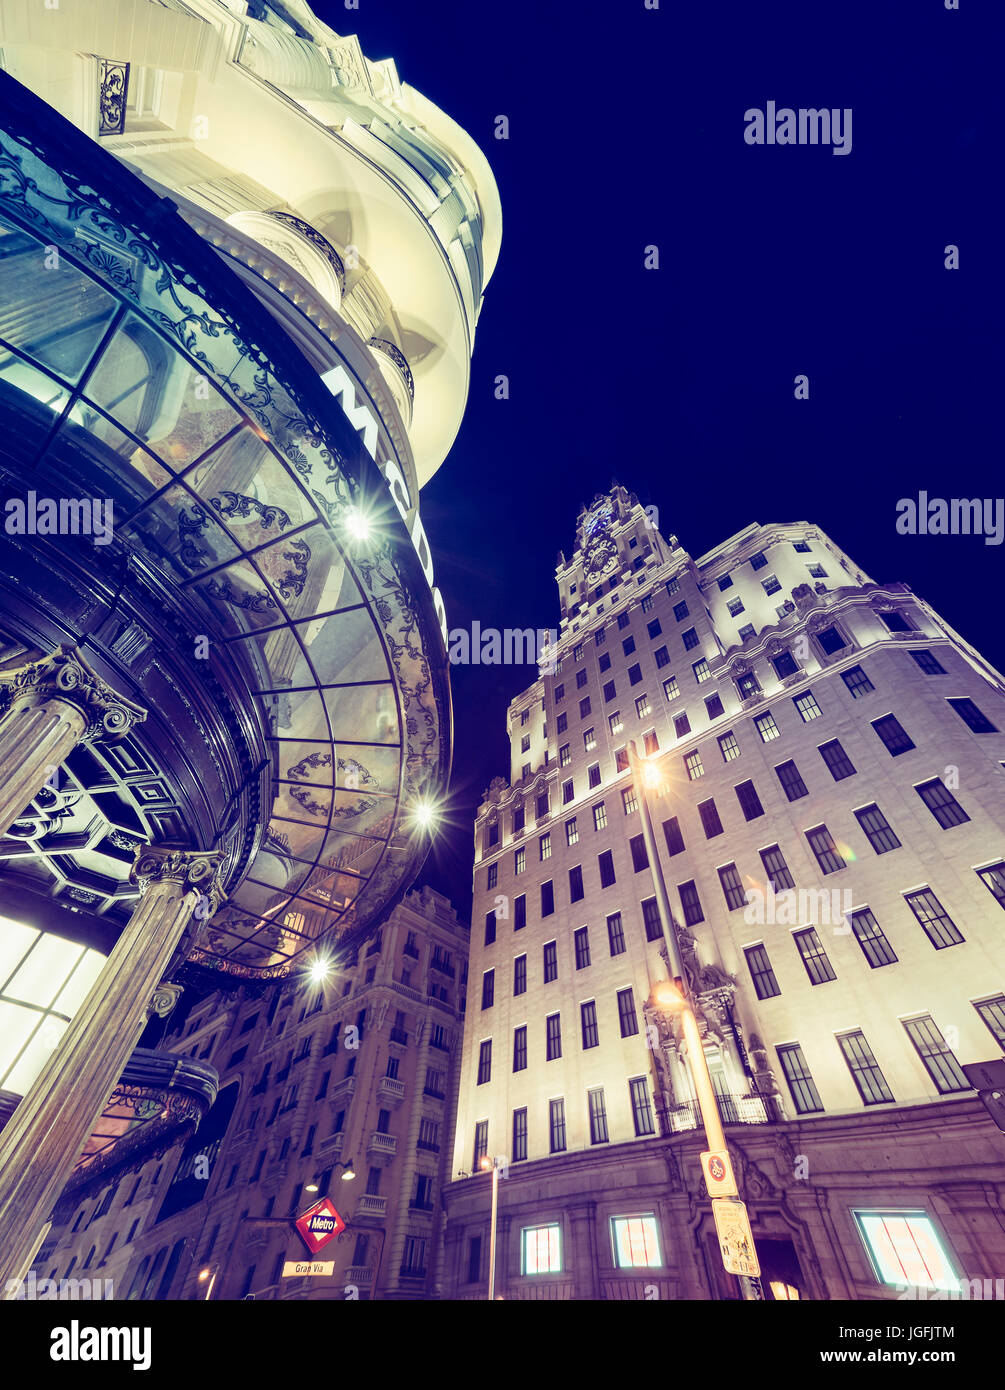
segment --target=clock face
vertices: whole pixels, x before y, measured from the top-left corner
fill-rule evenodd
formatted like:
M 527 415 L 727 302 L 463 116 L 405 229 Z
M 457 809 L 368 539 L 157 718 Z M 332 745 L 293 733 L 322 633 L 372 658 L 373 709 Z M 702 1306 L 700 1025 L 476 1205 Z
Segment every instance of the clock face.
M 602 529 L 609 527 L 613 516 L 613 507 L 608 503 L 600 503 L 588 515 L 584 527 L 584 533 L 586 537 L 590 537 Z

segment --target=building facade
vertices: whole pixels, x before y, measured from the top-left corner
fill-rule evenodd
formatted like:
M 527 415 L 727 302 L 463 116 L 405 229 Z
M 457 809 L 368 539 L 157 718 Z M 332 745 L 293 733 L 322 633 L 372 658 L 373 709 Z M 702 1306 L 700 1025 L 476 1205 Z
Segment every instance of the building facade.
M 85 1279 L 107 1281 L 111 1297 L 122 1299 L 424 1299 L 435 1295 L 443 1275 L 436 1254 L 443 1249 L 441 1192 L 449 1177 L 465 997 L 468 932 L 444 897 L 426 888 L 408 893 L 357 958 L 322 986 L 301 983 L 263 993 L 212 994 L 193 1007 L 162 1044 L 177 1060 L 214 1067 L 221 1080 L 216 1102 L 191 1139 L 117 1164 L 114 1148 L 102 1164 L 81 1172 L 62 1196 L 51 1233 L 34 1266 L 35 1284 Z M 328 1195 L 347 1228 L 313 1258 L 334 1265 L 328 1276 L 283 1277 L 283 1265 L 312 1259 L 292 1221 Z
M 502 1157 L 498 1288 L 505 1297 L 738 1297 L 738 1281 L 723 1274 L 697 1156 L 704 1142 L 685 1045 L 652 994 L 669 969 L 657 893 L 666 886 L 728 1139 L 751 1216 L 768 1296 L 884 1298 L 898 1285 L 992 1277 L 1005 1251 L 1005 1144 L 959 1067 L 1000 1057 L 1005 1043 L 1005 761 L 1005 685 L 1000 674 L 903 583 L 876 584 L 815 524 L 752 525 L 695 560 L 620 486 L 579 515 L 574 556 L 556 569 L 562 629 L 552 663 L 510 706 L 511 777 L 493 781 L 476 818 L 470 1005 L 466 1023 L 454 1166 L 468 1175 L 448 1189 L 447 1288 L 452 1297 L 485 1297 L 489 1181 L 479 1162 Z M 652 816 L 658 865 L 651 864 L 642 823 L 643 795 Z
M 31 943 L 1 925 L 0 1111 L 9 1116 L 0 1140 L 0 1275 L 18 1274 L 62 1182 L 108 1131 L 107 1099 L 164 1090 L 155 1066 L 137 1092 L 119 1084 L 150 1007 L 166 1012 L 186 980 L 205 988 L 206 971 L 269 988 L 362 950 L 414 880 L 428 847 L 428 817 L 446 787 L 452 747 L 446 617 L 419 511 L 419 489 L 444 461 L 465 410 L 476 322 L 502 233 L 491 170 L 471 137 L 381 61 L 319 22 L 304 3 L 94 3 L 4 7 L 0 19 L 0 261 L 0 609 L 0 887 L 5 920 L 29 932 Z M 59 972 L 76 972 L 59 999 L 38 991 L 20 954 L 57 951 Z M 206 1108 L 209 1078 L 190 1077 L 182 1110 Z M 50 1177 L 37 1191 L 24 1154 Z

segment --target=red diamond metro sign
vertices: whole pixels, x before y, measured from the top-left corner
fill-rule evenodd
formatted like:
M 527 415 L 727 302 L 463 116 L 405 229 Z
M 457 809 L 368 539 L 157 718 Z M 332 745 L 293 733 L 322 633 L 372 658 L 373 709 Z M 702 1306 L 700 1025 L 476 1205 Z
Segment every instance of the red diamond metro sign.
M 308 1250 L 312 1255 L 317 1253 L 333 1239 L 345 1230 L 345 1224 L 340 1215 L 328 1197 L 324 1197 L 300 1216 L 294 1224 Z

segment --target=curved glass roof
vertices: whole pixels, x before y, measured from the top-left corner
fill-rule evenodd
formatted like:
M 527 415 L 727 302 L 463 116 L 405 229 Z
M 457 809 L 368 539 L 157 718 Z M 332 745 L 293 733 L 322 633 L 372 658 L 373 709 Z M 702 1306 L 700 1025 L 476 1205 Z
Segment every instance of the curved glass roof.
M 283 338 L 283 379 L 260 332 L 271 321 L 247 290 L 227 278 L 228 305 L 222 311 L 187 263 L 169 262 L 149 231 L 117 221 L 106 199 L 94 199 L 95 169 L 83 188 L 4 134 L 0 154 L 13 159 L 24 182 L 7 177 L 0 196 L 0 408 L 7 423 L 2 451 L 29 486 L 59 497 L 110 499 L 113 506 L 115 547 L 128 546 L 136 566 L 159 580 L 188 624 L 196 659 L 199 637 L 226 644 L 248 683 L 270 737 L 274 800 L 254 857 L 210 924 L 207 945 L 194 959 L 241 973 L 285 974 L 295 956 L 324 936 L 354 949 L 414 873 L 424 848 L 410 825 L 409 807 L 443 787 L 448 763 L 449 709 L 445 660 L 431 596 L 386 486 L 312 370 Z M 380 516 L 375 540 L 359 543 L 346 529 L 347 516 L 365 493 Z M 175 215 L 174 229 L 188 234 L 190 256 L 211 255 Z M 117 164 L 114 172 L 156 205 L 160 202 Z M 291 385 L 289 353 L 304 379 Z

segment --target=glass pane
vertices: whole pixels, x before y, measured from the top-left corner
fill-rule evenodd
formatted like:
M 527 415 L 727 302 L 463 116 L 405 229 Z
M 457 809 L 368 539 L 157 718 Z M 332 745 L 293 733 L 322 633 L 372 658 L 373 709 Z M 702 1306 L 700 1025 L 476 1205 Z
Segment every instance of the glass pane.
M 245 549 L 257 548 L 276 535 L 316 520 L 317 510 L 296 484 L 294 477 L 256 432 L 248 426 L 222 442 L 209 457 L 197 464 L 186 476 L 185 482 L 218 510 Z
M 31 928 L 7 918 L 0 918 L 0 990 L 3 990 L 7 980 L 17 968 L 23 958 L 40 934 L 36 929 Z
M 34 1034 L 30 1042 L 4 1081 L 4 1089 L 24 1096 L 44 1065 L 55 1049 L 69 1024 L 65 1021 L 48 1015 Z
M 87 949 L 65 986 L 52 1005 L 53 1010 L 72 1018 L 85 999 L 105 963 L 105 958 L 99 951 Z
M 337 742 L 398 743 L 400 735 L 393 690 L 388 684 L 326 689 L 324 695 L 331 722 L 332 735 Z
M 161 568 L 169 568 L 180 578 L 187 579 L 194 573 L 237 558 L 241 552 L 217 522 L 212 508 L 194 496 L 183 485 L 177 484 L 163 494 L 122 531 L 126 538 L 146 551 Z
M 0 451 L 6 461 L 21 466 L 33 464 L 42 446 L 50 434 L 69 398 L 69 393 L 36 368 L 12 354 L 0 355 L 0 414 L 3 420 L 3 434 Z
M 274 625 L 282 621 L 284 616 L 276 600 L 265 586 L 261 577 L 247 560 L 241 560 L 198 584 L 197 589 L 228 627 L 245 630 Z
M 36 1010 L 6 1002 L 0 1002 L 0 1088 L 6 1088 L 6 1077 L 22 1048 L 41 1021 L 43 1016 Z
M 323 685 L 386 679 L 388 672 L 384 648 L 378 638 L 368 609 L 360 608 L 298 626 L 298 630 L 317 674 L 318 682 Z
M 50 934 L 43 934 L 4 989 L 6 997 L 46 1008 L 50 1006 L 84 953 L 84 947 Z

